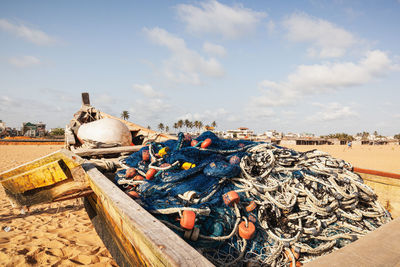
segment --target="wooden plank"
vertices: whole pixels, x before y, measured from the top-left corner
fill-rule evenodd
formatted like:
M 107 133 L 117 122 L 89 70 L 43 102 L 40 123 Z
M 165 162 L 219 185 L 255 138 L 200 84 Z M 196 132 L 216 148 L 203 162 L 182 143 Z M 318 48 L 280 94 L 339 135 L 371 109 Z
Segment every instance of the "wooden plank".
M 100 237 L 112 256 L 119 266 L 146 266 L 146 264 L 142 257 L 137 252 L 130 242 L 125 236 L 121 230 L 116 224 L 95 194 L 93 194 L 84 199 L 85 208 L 97 233 Z
M 70 127 L 68 126 L 66 126 L 65 131 L 65 140 L 67 145 L 72 145 L 76 144 L 75 136 L 74 136 L 72 131 Z
M 66 166 L 62 159 L 40 166 L 36 167 L 21 173 L 13 176 L 12 178 L 2 182 L 3 187 L 15 193 L 22 193 L 26 191 L 51 185 L 64 180 L 71 178 L 66 170 Z
M 354 172 L 361 173 L 369 174 L 379 176 L 391 178 L 398 179 L 400 179 L 400 175 L 399 173 L 395 173 L 380 171 L 376 170 L 366 169 L 355 167 L 353 169 Z
M 81 94 L 82 98 L 82 105 L 90 106 L 90 100 L 89 93 L 85 92 Z
M 120 147 L 105 148 L 85 149 L 78 149 L 74 150 L 74 153 L 79 156 L 92 156 L 99 155 L 118 154 L 128 152 L 136 152 L 140 150 L 143 146 L 124 146 Z
M 146 264 L 152 266 L 213 266 L 210 262 L 173 232 L 145 210 L 103 175 L 91 164 L 82 164 L 89 177 L 90 185 L 94 192 L 114 223 L 121 231 L 133 246 L 139 255 L 141 255 Z
M 77 182 L 71 179 L 68 179 L 49 186 L 48 186 L 27 191 L 23 193 L 15 193 L 5 188 L 5 193 L 13 202 L 19 206 L 32 206 L 38 204 L 60 201 L 68 199 L 81 197 L 86 195 L 92 193 L 92 191 L 87 183 Z
M 304 265 L 308 267 L 319 266 L 335 266 L 339 267 L 356 266 L 400 266 L 400 218 L 395 220 L 382 226 L 376 230 L 362 237 L 358 240 L 342 248 L 327 255 L 319 257 L 307 264 Z

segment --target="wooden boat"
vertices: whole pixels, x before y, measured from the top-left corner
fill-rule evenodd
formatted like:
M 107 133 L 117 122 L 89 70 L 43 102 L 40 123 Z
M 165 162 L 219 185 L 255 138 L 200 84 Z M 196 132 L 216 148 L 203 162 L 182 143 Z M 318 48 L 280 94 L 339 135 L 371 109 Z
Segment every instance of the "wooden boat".
M 84 197 L 85 208 L 97 232 L 115 260 L 121 266 L 214 266 L 207 259 L 118 188 L 106 175 L 99 171 L 96 164 L 82 158 L 81 156 L 116 154 L 137 151 L 141 146 L 77 150 L 72 148 L 77 141 L 71 131 L 66 133 L 66 146 L 72 150 L 63 149 L 0 174 L 0 181 L 9 197 L 18 204 L 28 206 L 80 197 Z M 341 266 L 354 266 L 356 260 L 356 265 L 371 266 L 378 264 L 382 266 L 399 264 L 400 260 L 398 253 L 400 246 L 400 219 L 397 219 L 340 250 L 323 257 L 311 263 L 328 264 L 335 260 L 341 259 Z M 367 184 L 374 188 L 379 200 L 389 209 L 395 218 L 400 216 L 400 174 L 390 173 L 354 168 L 354 171 L 360 174 Z M 171 136 L 159 134 L 137 125 L 125 121 L 135 138 L 142 134 L 145 138 L 152 138 L 167 139 Z M 373 246 L 374 253 L 365 253 L 365 248 Z M 84 111 L 93 111 L 84 100 Z M 112 116 L 102 113 L 103 117 Z

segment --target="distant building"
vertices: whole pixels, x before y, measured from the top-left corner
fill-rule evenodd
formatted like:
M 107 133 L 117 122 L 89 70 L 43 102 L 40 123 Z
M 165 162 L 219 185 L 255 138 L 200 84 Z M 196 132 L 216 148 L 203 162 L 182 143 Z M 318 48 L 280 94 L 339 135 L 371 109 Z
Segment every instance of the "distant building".
M 40 137 L 45 136 L 46 132 L 46 124 L 40 122 L 36 124 L 30 123 L 32 122 L 26 122 L 28 123 L 23 123 L 22 128 L 22 134 L 25 136 L 33 137 L 40 136 Z
M 240 127 L 240 128 L 233 130 L 227 130 L 224 137 L 226 138 L 235 139 L 254 139 L 258 136 L 255 135 L 253 130 L 249 130 L 248 128 L 244 127 Z

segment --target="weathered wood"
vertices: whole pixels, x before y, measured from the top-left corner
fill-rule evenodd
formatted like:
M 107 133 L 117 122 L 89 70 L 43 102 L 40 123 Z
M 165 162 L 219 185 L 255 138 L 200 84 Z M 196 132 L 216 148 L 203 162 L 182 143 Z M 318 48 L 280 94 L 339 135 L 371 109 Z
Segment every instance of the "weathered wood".
M 89 93 L 85 92 L 83 93 L 82 94 L 82 105 L 90 106 L 90 100 Z
M 75 145 L 76 143 L 75 137 L 70 127 L 67 125 L 65 129 L 65 141 L 68 146 L 71 145 Z
M 6 194 L 12 201 L 14 203 L 19 206 L 32 206 L 38 204 L 60 201 L 68 199 L 81 197 L 86 195 L 92 193 L 92 191 L 89 186 L 85 183 L 77 182 L 71 179 L 68 179 L 49 186 L 39 188 L 27 191 L 23 193 L 15 193 L 6 188 L 4 188 Z
M 95 194 L 93 194 L 85 198 L 84 202 L 86 210 L 88 214 L 97 233 L 112 256 L 119 266 L 146 266 L 145 262 L 122 232 L 117 226 L 108 213 Z
M 42 203 L 46 203 L 72 197 L 78 197 L 90 192 L 89 184 L 86 172 L 82 169 L 81 164 L 85 161 L 81 158 L 66 149 L 62 149 L 39 159 L 27 163 L 7 171 L 0 174 L 0 181 L 9 197 L 18 205 L 25 205 L 29 206 Z
M 79 156 L 88 156 L 103 155 L 114 154 L 118 154 L 126 152 L 136 152 L 140 150 L 143 146 L 123 146 L 121 147 L 104 148 L 86 149 L 78 149 L 74 150 L 74 153 Z
M 108 213 L 113 222 L 120 230 L 133 246 L 137 254 L 141 255 L 146 265 L 155 266 L 213 266 L 210 262 L 168 228 L 160 222 L 124 193 L 103 175 L 91 164 L 84 164 L 83 166 L 89 177 L 90 185 L 101 204 Z
M 4 172 L 0 174 L 0 181 L 4 187 L 15 193 L 21 193 L 36 188 L 50 185 L 72 177 L 71 170 L 79 166 L 84 161 L 71 152 L 65 149 L 61 149 L 53 153 Z
M 395 220 L 362 237 L 358 240 L 342 248 L 327 255 L 319 257 L 304 266 L 316 266 L 335 266 L 339 267 L 356 266 L 400 266 L 400 218 Z
M 387 173 L 376 171 L 373 173 L 379 173 L 380 175 L 373 174 L 360 172 L 357 172 L 363 179 L 365 183 L 372 188 L 378 197 L 378 201 L 390 212 L 393 218 L 400 217 L 400 180 L 395 177 L 396 173 Z
M 394 173 L 381 171 L 375 170 L 367 169 L 356 167 L 354 167 L 353 170 L 355 172 L 365 174 L 373 175 L 383 177 L 398 179 L 400 179 L 400 174 L 398 173 Z

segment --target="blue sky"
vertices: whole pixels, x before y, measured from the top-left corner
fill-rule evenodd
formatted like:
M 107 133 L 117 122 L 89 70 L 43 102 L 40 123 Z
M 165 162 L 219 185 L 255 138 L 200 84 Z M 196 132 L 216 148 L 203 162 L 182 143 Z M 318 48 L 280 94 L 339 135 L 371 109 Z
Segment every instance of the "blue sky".
M 389 135 L 400 133 L 400 109 L 398 105 L 400 98 L 400 33 L 400 1 L 309 1 L 78 1 L 0 1 L 0 117 L 8 126 L 19 127 L 26 121 L 47 123 L 48 128 L 65 126 L 79 108 L 81 92 L 90 92 L 92 105 L 103 111 L 118 116 L 125 110 L 130 111 L 130 121 L 154 128 L 161 122 L 170 126 L 179 119 L 200 120 L 206 125 L 216 120 L 219 129 L 230 129 L 246 126 L 260 133 L 272 129 L 284 132 L 311 132 L 317 134 L 344 132 L 352 134 L 366 131 Z

